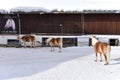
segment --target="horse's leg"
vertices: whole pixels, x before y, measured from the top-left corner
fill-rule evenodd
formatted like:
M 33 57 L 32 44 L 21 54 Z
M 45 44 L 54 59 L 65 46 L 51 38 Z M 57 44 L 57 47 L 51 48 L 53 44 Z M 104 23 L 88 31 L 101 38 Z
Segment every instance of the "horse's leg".
M 53 51 L 55 51 L 54 45 L 53 47 Z
M 32 47 L 34 47 L 34 42 L 32 42 Z
M 111 48 L 112 47 L 108 46 L 107 57 L 107 61 L 109 65 L 110 59 L 110 54 Z
M 96 51 L 96 58 L 95 62 L 97 62 L 98 58 L 97 56 L 98 54 Z
M 34 43 L 33 47 L 35 47 L 35 41 L 32 43 Z
M 61 53 L 61 51 L 62 47 L 60 45 L 59 47 L 59 53 Z
M 26 42 L 24 40 L 23 44 L 24 42 L 24 48 L 26 48 Z
M 52 47 L 51 45 L 51 50 L 50 50 L 52 53 Z
M 35 47 L 35 42 L 33 41 L 31 41 L 31 47 L 35 48 L 33 47 Z
M 53 46 L 51 46 L 51 52 L 53 52 Z
M 100 58 L 101 58 L 100 62 L 102 62 L 102 53 L 100 53 Z
M 106 55 L 107 59 L 106 64 L 110 64 L 109 63 L 110 56 L 108 52 Z
M 59 45 L 59 52 L 61 52 L 62 48 L 62 44 L 63 46 L 62 41 Z
M 31 44 L 32 46 L 30 47 L 34 47 L 35 46 L 34 42 L 30 42 L 33 44 Z
M 107 60 L 107 56 L 108 55 L 104 54 L 105 60 L 105 65 L 109 64 L 108 63 Z
M 58 46 L 59 50 L 59 54 L 61 51 L 60 46 Z
M 31 45 L 30 45 L 32 49 L 33 45 L 33 43 L 30 39 L 30 41 Z
M 29 42 L 31 43 L 30 46 L 32 49 L 33 45 L 32 41 Z
M 110 59 L 110 55 L 107 55 L 107 63 L 109 64 Z

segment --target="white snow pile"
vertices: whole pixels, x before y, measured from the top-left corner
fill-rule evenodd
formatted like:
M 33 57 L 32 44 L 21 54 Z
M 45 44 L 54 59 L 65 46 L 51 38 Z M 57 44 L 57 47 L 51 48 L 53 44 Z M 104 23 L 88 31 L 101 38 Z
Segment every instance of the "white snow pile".
M 48 12 L 50 11 L 42 7 L 16 7 L 14 8 L 13 8 L 9 11 L 12 12 Z

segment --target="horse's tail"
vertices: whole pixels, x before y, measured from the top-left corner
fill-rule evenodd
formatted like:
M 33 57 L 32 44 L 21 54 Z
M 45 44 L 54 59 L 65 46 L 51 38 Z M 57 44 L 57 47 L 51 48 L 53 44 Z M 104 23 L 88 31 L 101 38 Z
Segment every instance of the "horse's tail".
M 107 61 L 109 65 L 110 58 L 111 46 L 109 44 L 107 47 L 107 52 L 106 57 L 107 55 Z

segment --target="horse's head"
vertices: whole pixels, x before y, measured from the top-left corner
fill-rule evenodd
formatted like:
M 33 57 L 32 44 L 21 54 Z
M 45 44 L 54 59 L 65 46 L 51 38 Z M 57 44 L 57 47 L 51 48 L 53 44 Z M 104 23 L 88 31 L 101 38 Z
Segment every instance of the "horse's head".
M 20 38 L 19 34 L 17 37 L 17 40 L 21 39 Z
M 8 19 L 6 22 L 6 23 L 4 27 L 5 30 L 15 30 L 15 23 L 13 19 Z
M 48 45 L 49 45 L 50 42 L 52 38 L 48 38 L 47 40 L 46 38 L 45 44 Z
M 95 37 L 97 36 L 92 35 L 92 39 L 91 37 L 92 41 L 92 45 L 95 45 L 98 41 L 99 40 Z
M 17 40 L 20 40 L 22 37 L 23 36 L 17 35 Z
M 44 41 L 46 45 L 49 45 L 49 38 Z

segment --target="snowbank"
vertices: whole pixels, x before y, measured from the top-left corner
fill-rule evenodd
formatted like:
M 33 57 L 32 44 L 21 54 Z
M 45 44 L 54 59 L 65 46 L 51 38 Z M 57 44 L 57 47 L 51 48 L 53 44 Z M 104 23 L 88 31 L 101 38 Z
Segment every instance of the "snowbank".
M 92 47 L 74 47 L 64 48 L 62 49 L 62 53 L 59 53 L 57 48 L 54 49 L 57 51 L 53 52 L 50 52 L 50 48 L 49 47 L 39 48 L 4 48 L 0 47 L 0 80 L 119 80 L 120 78 L 120 55 L 119 53 L 120 47 L 112 47 L 110 63 L 110 65 L 104 65 L 105 62 L 95 62 L 95 55 Z

